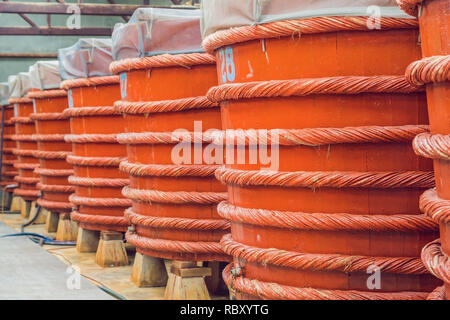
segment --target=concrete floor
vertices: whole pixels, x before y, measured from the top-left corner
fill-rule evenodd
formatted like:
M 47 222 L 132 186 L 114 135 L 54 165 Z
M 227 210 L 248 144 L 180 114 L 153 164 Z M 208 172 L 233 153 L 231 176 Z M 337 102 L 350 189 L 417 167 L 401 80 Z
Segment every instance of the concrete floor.
M 69 267 L 59 259 L 25 237 L 13 237 L 11 238 L 0 238 L 0 300 L 22 300 L 26 299 L 41 300 L 53 300 L 57 299 L 68 300 L 76 300 L 80 299 L 95 300 L 108 300 L 115 299 L 75 272 L 73 268 Z M 0 236 L 17 232 L 0 220 Z

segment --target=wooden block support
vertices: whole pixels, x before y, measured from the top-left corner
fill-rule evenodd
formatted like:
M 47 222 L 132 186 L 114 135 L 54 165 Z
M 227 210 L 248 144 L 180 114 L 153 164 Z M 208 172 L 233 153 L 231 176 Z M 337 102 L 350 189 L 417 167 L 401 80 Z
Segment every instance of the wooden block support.
M 210 300 L 210 296 L 206 286 L 204 277 L 211 276 L 211 268 L 199 267 L 195 262 L 179 261 L 173 261 L 164 296 L 164 300 Z
M 49 212 L 49 213 L 46 220 L 45 227 L 46 232 L 51 233 L 56 232 L 58 228 L 59 218 L 59 213 L 55 212 Z
M 20 212 L 21 214 L 22 206 L 22 202 L 24 202 L 24 201 L 21 197 L 15 196 L 13 196 L 11 203 L 10 211 L 16 212 Z
M 81 253 L 96 252 L 99 242 L 100 232 L 98 231 L 89 230 L 80 228 L 78 228 L 77 244 L 76 245 L 77 251 Z M 60 216 L 60 220 L 61 222 L 61 218 Z
M 12 196 L 10 192 L 7 192 L 3 190 L 1 190 L 1 207 L 5 210 L 9 210 L 11 202 L 11 196 Z
M 78 227 L 76 223 L 70 219 L 70 213 L 62 213 L 58 215 L 58 223 L 56 233 L 56 241 L 73 241 L 77 240 L 78 231 Z M 82 251 L 78 250 L 79 252 L 95 252 L 96 247 L 91 251 Z M 96 243 L 98 245 L 98 233 Z M 77 242 L 77 249 L 78 249 L 78 240 Z
M 29 218 L 31 209 L 32 202 L 27 200 L 23 200 L 22 198 L 21 207 L 21 214 L 22 218 L 27 219 Z
M 132 270 L 131 279 L 138 287 L 159 287 L 166 286 L 168 278 L 167 271 L 163 259 L 147 256 L 140 253 L 136 251 L 136 254 Z
M 49 214 L 48 210 L 45 209 L 41 207 L 40 210 L 38 207 L 35 201 L 33 201 L 31 205 L 30 216 L 32 218 L 34 218 L 37 213 L 38 215 L 38 216 L 36 220 L 35 220 L 33 224 L 44 224 L 46 223 L 47 215 Z
M 127 253 L 125 248 L 125 244 L 123 240 L 123 234 L 118 232 L 106 231 L 101 231 L 100 239 L 96 255 L 96 263 L 103 268 L 110 267 L 124 266 L 129 264 Z

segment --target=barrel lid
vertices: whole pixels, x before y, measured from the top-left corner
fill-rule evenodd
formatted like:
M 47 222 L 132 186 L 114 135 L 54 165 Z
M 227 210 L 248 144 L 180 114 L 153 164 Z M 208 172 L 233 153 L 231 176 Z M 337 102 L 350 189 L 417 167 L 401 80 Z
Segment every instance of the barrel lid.
M 7 105 L 9 104 L 8 99 L 9 101 L 9 86 L 7 82 L 4 82 L 0 83 L 0 105 L 2 106 Z
M 281 0 L 241 0 L 237 1 L 223 0 L 210 0 L 200 2 L 203 13 L 201 24 L 202 32 L 202 36 L 205 37 L 217 31 L 242 26 L 260 24 L 277 21 L 292 19 L 298 19 L 323 16 L 357 16 L 411 18 L 402 11 L 397 5 L 395 0 L 325 0 L 303 1 Z
M 39 61 L 37 62 L 29 68 L 30 78 L 31 84 L 31 88 L 36 89 L 42 90 L 51 89 L 55 89 L 59 88 L 61 80 L 59 73 L 59 63 L 56 59 L 51 61 Z
M 124 24 L 122 23 L 116 24 L 112 35 L 113 47 L 113 55 L 115 60 L 165 54 L 173 54 L 203 52 L 201 44 L 202 39 L 200 29 L 201 10 L 197 9 L 175 9 L 153 8 L 139 8 L 133 14 L 128 23 Z
M 112 58 L 111 48 L 112 42 L 110 38 L 84 38 L 78 40 L 75 44 L 69 47 L 60 49 L 58 50 L 59 72 L 62 80 L 103 76 L 111 75 L 109 68 L 109 64 L 113 61 Z
M 21 72 L 20 74 L 14 75 L 8 77 L 8 82 L 10 98 L 18 98 L 25 97 L 30 89 L 31 88 L 30 83 L 30 74 L 27 72 Z

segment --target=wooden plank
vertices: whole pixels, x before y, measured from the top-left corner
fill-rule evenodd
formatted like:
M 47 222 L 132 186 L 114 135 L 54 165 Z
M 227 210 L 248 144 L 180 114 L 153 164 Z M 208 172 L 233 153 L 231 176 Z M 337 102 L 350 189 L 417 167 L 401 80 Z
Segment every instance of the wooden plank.
M 112 28 L 91 27 L 78 29 L 69 29 L 64 27 L 40 28 L 13 27 L 12 27 L 0 27 L 0 35 L 50 35 L 71 36 L 75 35 L 104 36 L 111 36 L 112 32 Z
M 34 3 L 24 2 L 0 2 L 0 12 L 5 13 L 39 14 L 58 14 L 65 15 L 72 14 L 67 12 L 69 7 L 75 5 L 68 3 L 54 3 L 38 2 Z M 196 9 L 194 6 L 172 6 L 174 5 L 166 6 L 147 6 L 139 4 L 87 4 L 82 3 L 76 4 L 79 8 L 82 15 L 92 15 L 115 16 L 132 15 L 137 8 L 147 7 L 162 8 Z

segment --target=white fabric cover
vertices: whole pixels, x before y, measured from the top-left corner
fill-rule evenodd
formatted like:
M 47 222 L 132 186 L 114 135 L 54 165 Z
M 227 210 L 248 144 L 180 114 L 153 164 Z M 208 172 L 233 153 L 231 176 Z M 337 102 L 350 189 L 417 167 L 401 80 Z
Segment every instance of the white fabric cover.
M 109 65 L 112 61 L 111 45 L 112 43 L 111 39 L 88 38 L 84 38 L 78 40 L 72 47 L 63 48 L 58 50 L 59 72 L 62 80 L 111 75 L 109 69 Z
M 31 84 L 31 88 L 36 89 L 42 90 L 49 89 L 55 89 L 60 87 L 61 78 L 59 74 L 59 63 L 56 59 L 52 61 L 38 61 L 33 65 L 29 67 L 30 78 Z
M 234 27 L 259 24 L 290 19 L 297 19 L 322 16 L 372 16 L 411 18 L 402 11 L 397 5 L 395 0 L 237 0 L 202 0 L 201 5 L 203 12 L 201 24 L 202 32 L 202 36 L 205 37 L 219 30 L 228 29 Z
M 4 82 L 0 83 L 0 104 L 1 106 L 8 105 L 9 95 L 9 86 L 7 82 Z
M 22 72 L 17 75 L 13 75 L 8 77 L 8 82 L 10 98 L 18 98 L 26 96 L 31 87 L 30 84 L 30 74 L 27 72 Z
M 133 14 L 128 23 L 124 24 L 122 23 L 116 24 L 112 35 L 114 60 L 119 60 L 127 58 L 132 58 L 157 55 L 166 53 L 173 54 L 184 53 L 203 52 L 201 45 L 202 40 L 200 30 L 201 9 L 170 9 L 148 8 L 139 8 Z

